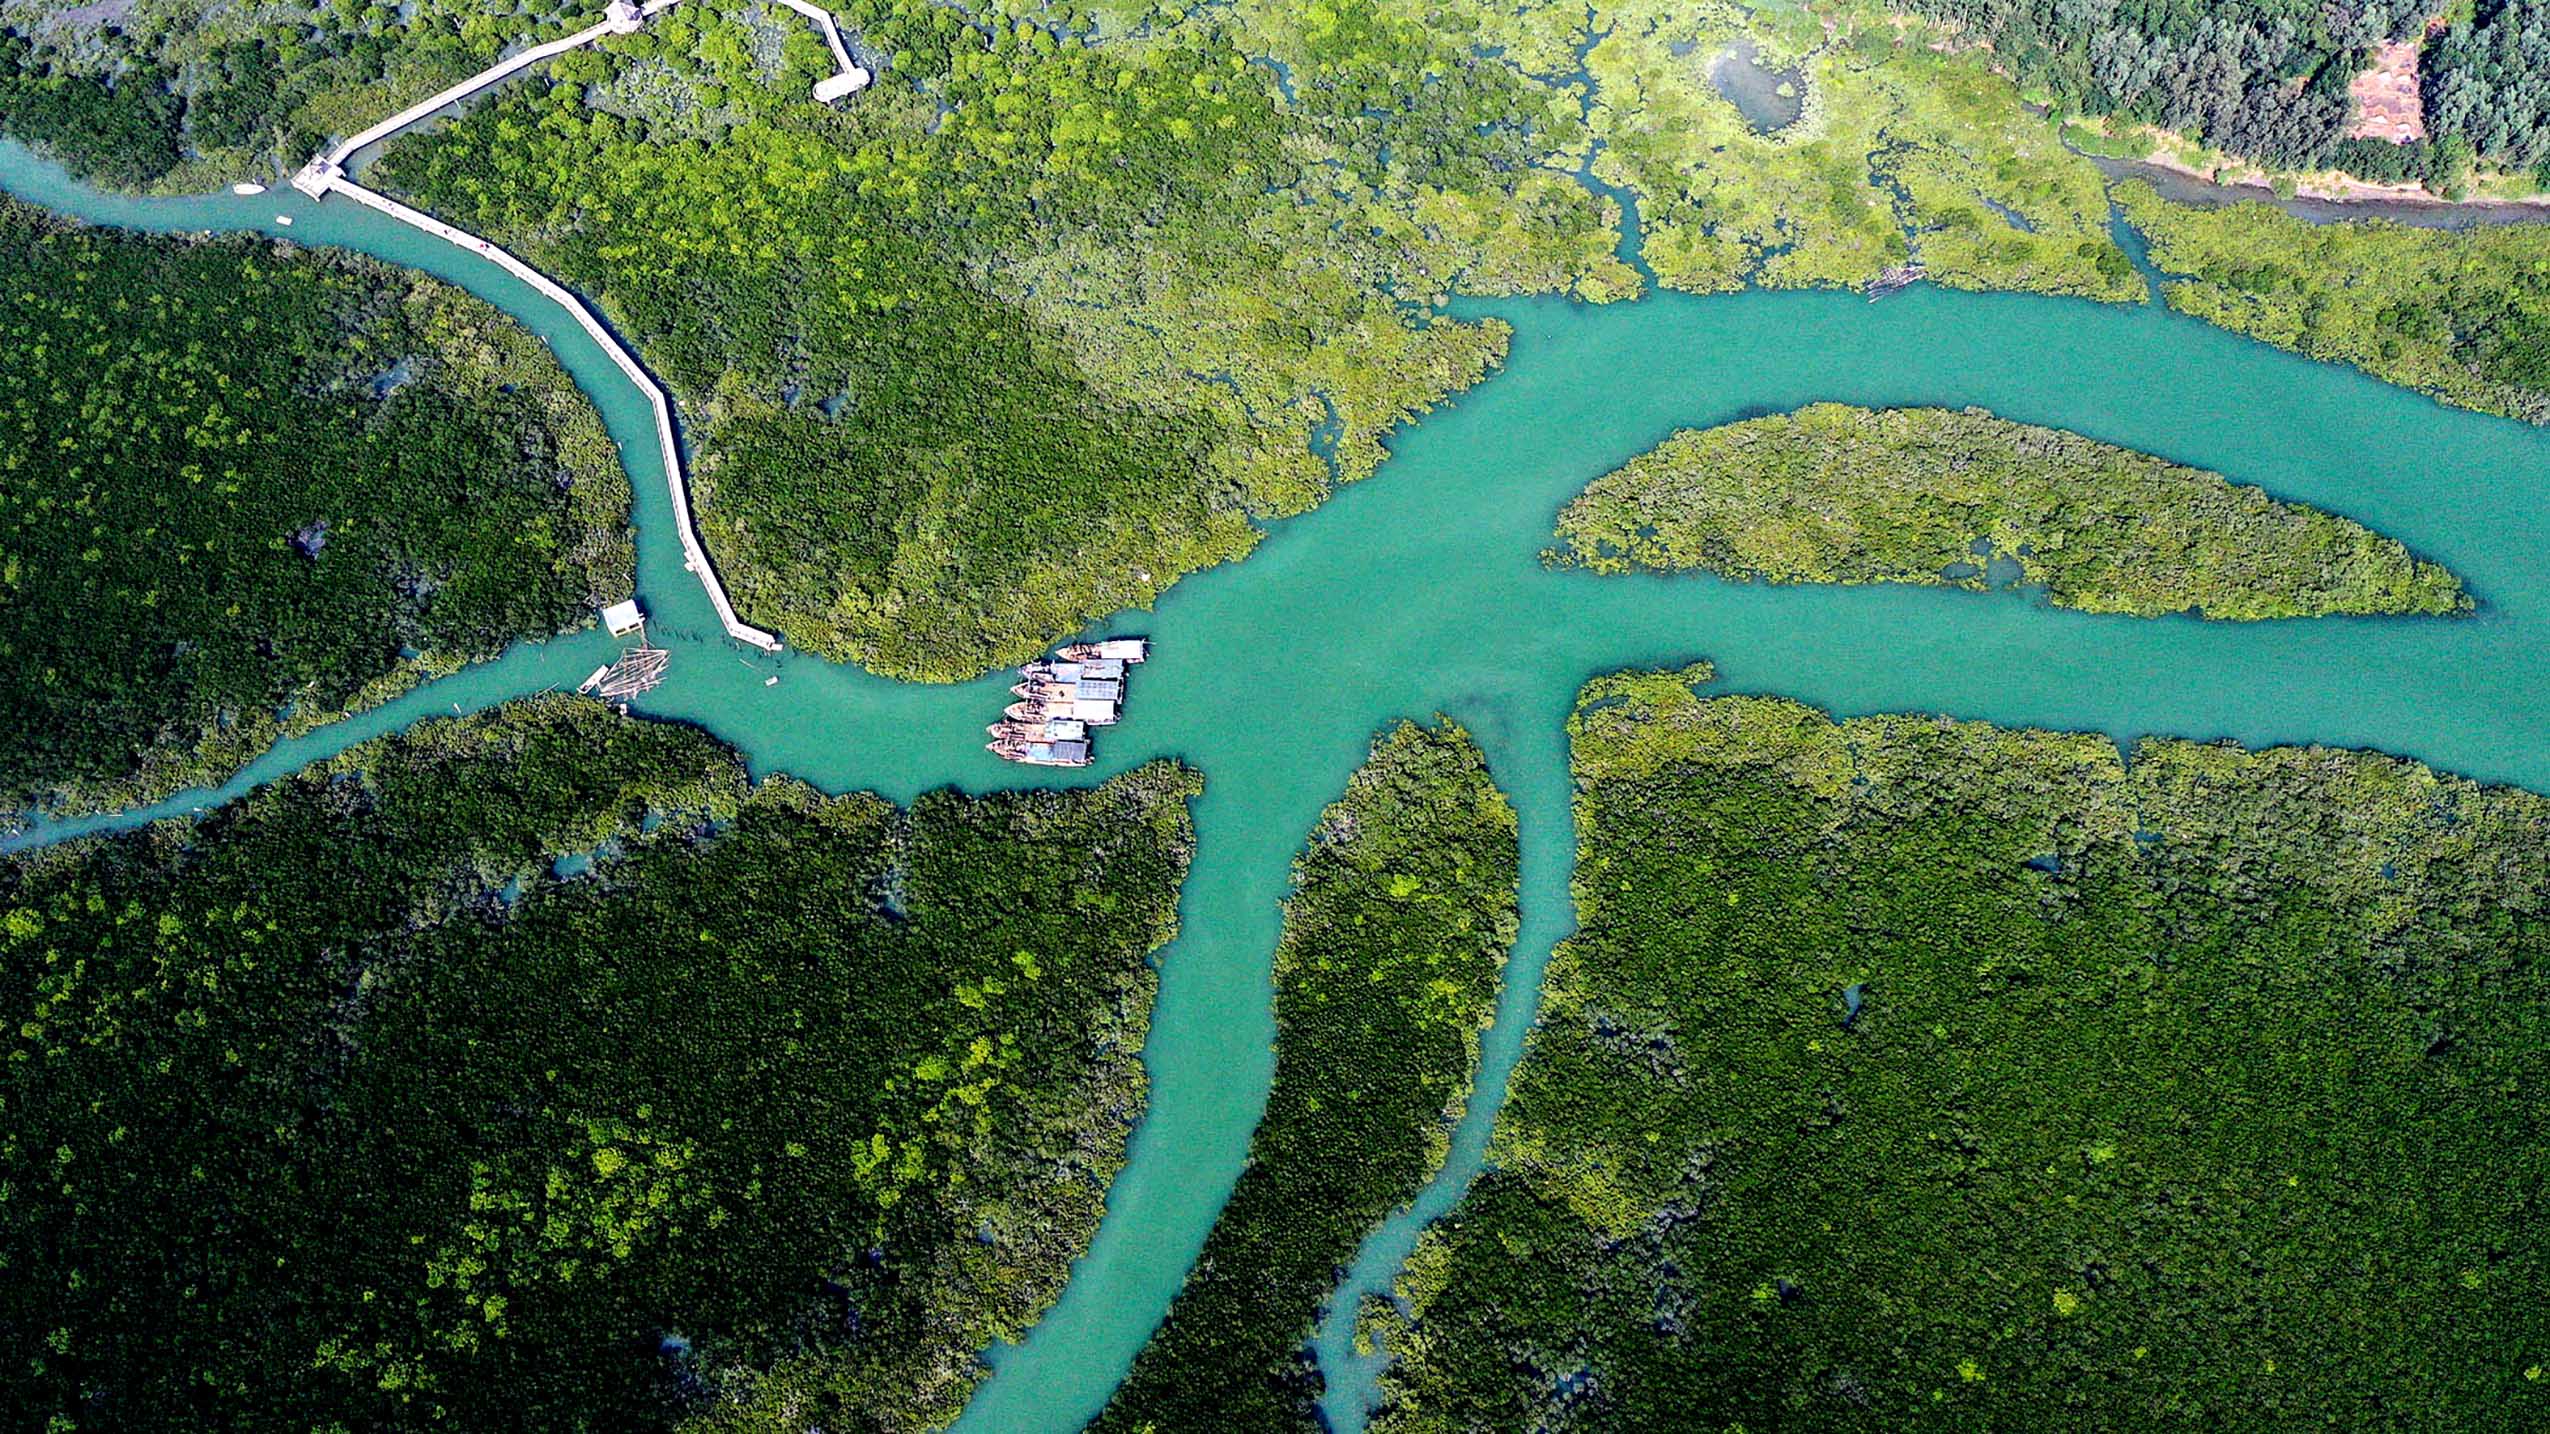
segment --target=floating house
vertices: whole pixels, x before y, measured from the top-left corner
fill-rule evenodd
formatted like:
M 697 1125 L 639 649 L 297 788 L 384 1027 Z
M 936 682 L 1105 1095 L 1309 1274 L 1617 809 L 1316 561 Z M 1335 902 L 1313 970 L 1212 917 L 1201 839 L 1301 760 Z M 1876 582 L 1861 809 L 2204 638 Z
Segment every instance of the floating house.
M 643 631 L 644 615 L 634 598 L 604 608 L 600 615 L 601 621 L 612 637 L 620 638 Z
M 620 659 L 595 670 L 576 690 L 616 702 L 649 691 L 661 683 L 669 667 L 669 651 L 652 647 L 644 635 L 645 615 L 633 598 L 602 609 L 599 616 L 603 626 L 615 638 L 637 637 L 637 645 L 623 653 Z

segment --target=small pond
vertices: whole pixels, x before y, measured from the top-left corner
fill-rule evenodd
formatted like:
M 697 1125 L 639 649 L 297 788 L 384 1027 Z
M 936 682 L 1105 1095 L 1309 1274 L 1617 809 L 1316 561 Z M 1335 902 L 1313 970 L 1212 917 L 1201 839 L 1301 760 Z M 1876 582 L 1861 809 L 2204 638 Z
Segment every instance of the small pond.
M 1774 68 L 1765 64 L 1753 39 L 1740 39 L 1712 61 L 1707 75 L 1713 87 L 1737 108 L 1753 131 L 1764 135 L 1784 130 L 1797 122 L 1803 113 L 1807 85 L 1801 67 Z

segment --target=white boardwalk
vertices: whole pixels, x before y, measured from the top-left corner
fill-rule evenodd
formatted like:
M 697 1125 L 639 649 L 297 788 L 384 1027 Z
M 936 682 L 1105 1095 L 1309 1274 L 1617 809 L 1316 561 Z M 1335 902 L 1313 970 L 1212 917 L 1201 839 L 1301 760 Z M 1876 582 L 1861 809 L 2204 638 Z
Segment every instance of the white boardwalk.
M 810 19 L 819 29 L 839 67 L 836 75 L 817 83 L 812 93 L 817 102 L 828 103 L 864 87 L 872 77 L 868 71 L 856 64 L 846 47 L 833 16 L 828 12 L 804 0 L 778 0 L 778 2 Z
M 728 636 L 769 652 L 781 649 L 780 638 L 739 620 L 698 536 L 668 398 L 660 387 L 582 300 L 505 249 L 362 186 L 347 176 L 345 166 L 353 155 L 536 64 L 613 35 L 633 33 L 649 18 L 678 4 L 681 0 L 650 0 L 641 7 L 630 0 L 610 0 L 604 21 L 573 35 L 522 51 L 477 75 L 352 136 L 315 158 L 292 178 L 293 186 L 317 200 L 336 192 L 400 222 L 494 262 L 566 311 L 646 397 L 651 407 L 687 568 L 699 578 Z M 815 99 L 825 103 L 864 87 L 872 76 L 852 61 L 831 14 L 801 0 L 778 0 L 816 22 L 841 70 L 815 86 Z

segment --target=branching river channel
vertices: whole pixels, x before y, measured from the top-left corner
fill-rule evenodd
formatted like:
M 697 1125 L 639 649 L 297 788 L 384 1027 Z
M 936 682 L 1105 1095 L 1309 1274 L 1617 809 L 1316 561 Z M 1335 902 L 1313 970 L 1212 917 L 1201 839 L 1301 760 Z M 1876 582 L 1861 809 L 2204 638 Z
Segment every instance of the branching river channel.
M 1500 317 L 1516 330 L 1503 371 L 1396 437 L 1390 462 L 1309 514 L 1273 525 L 1256 555 L 1179 583 L 1152 613 L 1104 625 L 1155 639 L 1136 701 L 1094 768 L 1066 774 L 1004 765 L 982 750 L 982 729 L 1006 701 L 1006 674 L 956 686 L 903 685 L 797 653 L 765 654 L 725 639 L 681 559 L 646 403 L 559 308 L 491 265 L 350 204 L 317 205 L 295 193 L 140 201 L 89 191 L 21 150 L 0 149 L 0 188 L 89 221 L 163 231 L 246 230 L 357 250 L 461 284 L 542 335 L 597 404 L 630 469 L 640 538 L 639 591 L 673 657 L 669 681 L 636 704 L 649 717 L 694 723 L 743 751 L 753 770 L 908 800 L 925 789 L 1091 783 L 1158 756 L 1178 757 L 1205 773 L 1192 864 L 1145 1054 L 1151 1097 L 1100 1232 L 1062 1299 L 1021 1346 L 999 1349 L 961 1428 L 1075 1430 L 1103 1404 L 1170 1302 L 1238 1173 L 1272 1073 L 1270 965 L 1292 858 L 1384 725 L 1444 712 L 1471 728 L 1522 820 L 1522 923 L 1474 1098 L 1434 1187 L 1367 1242 L 1319 1337 L 1332 1424 L 1358 1428 L 1374 1370 L 1353 1355 L 1348 1319 L 1365 1290 L 1385 1290 L 1422 1221 L 1443 1212 L 1476 1173 L 1552 947 L 1571 928 L 1571 786 L 1563 726 L 1578 687 L 1597 672 L 1712 659 L 1726 691 L 1785 694 L 1847 715 L 1906 710 L 2105 734 L 2378 747 L 2479 779 L 2550 790 L 2550 438 L 2252 343 L 2159 308 L 1918 289 L 1876 305 L 1848 293 L 1665 295 L 1599 308 L 1554 299 L 1455 306 L 1455 317 Z M 1743 585 L 1701 577 L 1622 579 L 1543 567 L 1555 511 L 1589 481 L 1671 433 L 1814 402 L 1970 406 L 2148 451 L 2359 519 L 2462 574 L 2481 605 L 2468 618 L 2217 623 L 2081 616 L 2024 593 Z M 592 631 L 513 651 L 270 752 L 229 785 L 107 818 L 38 826 L 18 846 L 185 815 L 406 724 L 573 684 L 618 646 Z

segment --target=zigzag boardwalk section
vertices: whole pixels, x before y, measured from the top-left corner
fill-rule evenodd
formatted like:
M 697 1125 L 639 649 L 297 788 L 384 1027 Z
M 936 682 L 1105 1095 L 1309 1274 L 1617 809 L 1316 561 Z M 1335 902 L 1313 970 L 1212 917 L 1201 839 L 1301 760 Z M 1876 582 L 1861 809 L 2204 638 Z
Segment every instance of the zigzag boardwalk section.
M 341 141 L 293 175 L 293 186 L 317 201 L 336 193 L 498 265 L 566 311 L 645 396 L 651 408 L 687 569 L 699 578 L 727 636 L 765 651 L 780 650 L 781 638 L 743 622 L 737 615 L 699 537 L 689 499 L 685 472 L 667 394 L 583 300 L 506 249 L 365 187 L 348 176 L 346 165 L 353 155 L 545 61 L 609 37 L 636 33 L 647 19 L 679 4 L 681 0 L 651 0 L 641 7 L 630 0 L 611 0 L 604 20 L 570 36 L 521 51 L 478 74 Z M 816 85 L 815 98 L 826 103 L 864 87 L 871 75 L 852 61 L 832 15 L 800 0 L 781 0 L 817 23 L 841 71 Z

